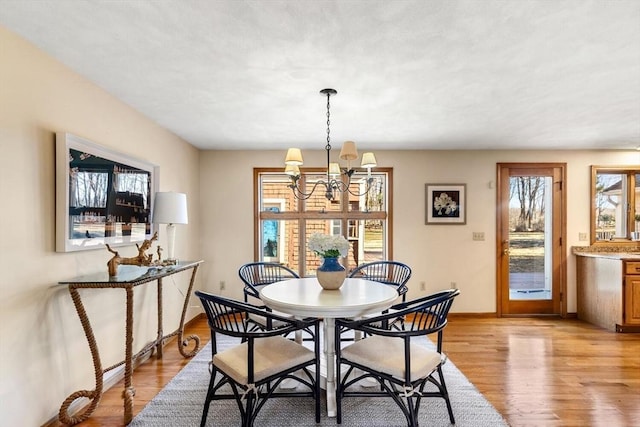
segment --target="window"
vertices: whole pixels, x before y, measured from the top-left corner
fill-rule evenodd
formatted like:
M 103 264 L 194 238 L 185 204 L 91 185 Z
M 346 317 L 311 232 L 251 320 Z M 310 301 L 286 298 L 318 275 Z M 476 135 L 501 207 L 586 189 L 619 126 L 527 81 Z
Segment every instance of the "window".
M 107 204 L 107 198 L 109 182 L 109 174 L 105 172 L 95 171 L 72 171 L 70 178 L 69 206 L 73 208 L 105 208 Z
M 297 271 L 302 276 L 313 276 L 321 261 L 319 256 L 308 250 L 308 238 L 315 233 L 342 235 L 350 242 L 349 254 L 343 262 L 349 271 L 362 263 L 392 258 L 391 241 L 391 208 L 392 168 L 377 168 L 371 174 L 374 179 L 373 184 L 366 194 L 359 196 L 343 193 L 338 194 L 335 200 L 329 201 L 319 187 L 308 200 L 297 200 L 289 186 L 289 178 L 282 169 L 254 169 L 256 189 L 255 259 L 259 261 L 278 262 Z M 325 179 L 323 172 L 316 169 L 302 169 L 300 183 L 308 193 L 317 181 Z M 358 171 L 352 176 L 351 187 L 354 193 L 361 193 L 364 188 L 365 172 Z
M 640 169 L 636 167 L 624 166 L 591 166 L 592 175 L 591 190 L 592 201 L 591 218 L 591 243 L 600 244 L 613 243 L 618 244 L 631 240 L 634 232 L 640 232 Z

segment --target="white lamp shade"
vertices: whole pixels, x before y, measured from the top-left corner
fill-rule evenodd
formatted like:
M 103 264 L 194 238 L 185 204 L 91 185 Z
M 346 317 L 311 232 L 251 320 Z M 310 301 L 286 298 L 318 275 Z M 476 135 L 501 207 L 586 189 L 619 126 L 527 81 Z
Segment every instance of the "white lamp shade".
M 298 166 L 296 165 L 286 165 L 285 170 L 285 174 L 289 175 L 290 176 L 298 176 L 300 175 L 300 171 Z
M 188 224 L 188 218 L 186 194 L 174 192 L 156 192 L 153 211 L 153 222 L 159 224 Z
M 285 164 L 288 165 L 292 165 L 299 166 L 303 165 L 303 160 L 301 152 L 302 151 L 298 148 L 289 148 L 285 159 Z
M 330 163 L 329 168 L 329 175 L 334 176 L 338 176 L 341 174 L 340 167 L 338 163 Z
M 377 164 L 374 153 L 372 152 L 366 152 L 368 153 L 364 153 L 362 158 L 361 167 L 366 168 L 370 168 L 375 167 L 378 165 Z
M 355 142 L 351 141 L 345 141 L 341 149 L 339 157 L 340 159 L 349 161 L 357 159 L 358 155 L 356 146 Z

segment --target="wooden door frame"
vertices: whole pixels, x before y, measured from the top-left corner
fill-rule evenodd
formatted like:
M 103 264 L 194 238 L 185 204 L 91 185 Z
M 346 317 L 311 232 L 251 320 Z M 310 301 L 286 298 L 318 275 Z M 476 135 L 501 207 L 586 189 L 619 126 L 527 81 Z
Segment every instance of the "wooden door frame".
M 560 168 L 562 195 L 559 208 L 561 209 L 560 216 L 558 222 L 561 228 L 559 237 L 560 243 L 559 260 L 553 263 L 558 265 L 553 275 L 554 280 L 553 287 L 558 286 L 560 291 L 559 312 L 553 315 L 559 315 L 563 318 L 567 317 L 567 280 L 566 263 L 567 257 L 566 234 L 567 198 L 566 193 L 567 189 L 566 185 L 567 167 L 567 163 L 510 163 L 497 163 L 496 186 L 496 249 L 495 253 L 496 257 L 496 313 L 497 317 L 515 316 L 517 315 L 503 313 L 503 283 L 502 279 L 503 275 L 503 269 L 508 269 L 508 263 L 502 262 L 502 237 L 501 225 L 505 211 L 505 207 L 501 205 L 501 195 L 503 188 L 503 168 L 514 169 L 520 168 L 525 169 Z M 506 209 L 507 219 L 508 217 L 508 203 Z M 556 278 L 559 283 L 555 283 Z

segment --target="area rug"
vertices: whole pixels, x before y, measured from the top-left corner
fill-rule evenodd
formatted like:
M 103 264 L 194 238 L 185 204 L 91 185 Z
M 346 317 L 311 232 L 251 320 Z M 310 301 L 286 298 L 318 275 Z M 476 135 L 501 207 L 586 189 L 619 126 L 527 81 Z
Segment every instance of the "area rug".
M 128 427 L 190 427 L 199 426 L 209 378 L 208 365 L 211 355 L 210 343 L 204 347 L 130 423 Z M 453 409 L 457 427 L 495 427 L 508 426 L 505 420 L 456 367 L 450 360 L 443 367 Z M 322 418 L 319 424 L 315 423 L 313 399 L 294 399 L 278 398 L 267 402 L 256 419 L 255 425 L 261 427 L 336 426 L 336 418 L 326 416 L 326 407 L 324 398 L 322 404 Z M 397 427 L 406 426 L 406 421 L 400 410 L 390 398 L 365 398 L 351 397 L 343 400 L 343 418 L 342 425 L 346 427 Z M 206 426 L 228 427 L 240 425 L 239 410 L 234 400 L 214 401 L 211 405 Z M 434 398 L 424 398 L 420 410 L 420 426 L 450 426 L 446 405 L 442 399 Z M 221 349 L 236 342 L 226 340 L 217 342 Z M 433 346 L 431 342 L 425 339 L 424 345 Z

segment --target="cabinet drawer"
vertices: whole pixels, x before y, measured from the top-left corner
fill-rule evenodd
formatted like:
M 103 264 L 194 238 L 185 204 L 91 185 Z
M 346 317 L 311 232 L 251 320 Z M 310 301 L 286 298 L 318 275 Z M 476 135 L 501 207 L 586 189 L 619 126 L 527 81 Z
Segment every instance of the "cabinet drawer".
M 640 261 L 626 261 L 625 264 L 625 274 L 630 275 L 636 274 L 640 274 Z

